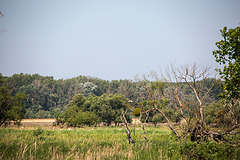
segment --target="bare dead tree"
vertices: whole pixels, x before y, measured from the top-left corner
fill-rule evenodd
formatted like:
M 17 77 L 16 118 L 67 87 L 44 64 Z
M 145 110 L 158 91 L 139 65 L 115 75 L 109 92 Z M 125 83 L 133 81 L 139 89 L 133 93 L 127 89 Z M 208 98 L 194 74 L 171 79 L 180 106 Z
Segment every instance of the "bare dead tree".
M 193 90 L 195 97 L 197 100 L 199 108 L 198 108 L 200 116 L 201 123 L 205 126 L 206 126 L 206 123 L 204 119 L 203 109 L 204 101 L 206 97 L 216 84 L 217 83 L 216 78 L 216 73 L 214 78 L 215 82 L 210 87 L 204 90 L 203 86 L 203 82 L 208 78 L 209 78 L 210 72 L 210 67 L 201 65 L 198 65 L 195 63 L 191 65 L 185 65 L 181 67 L 178 69 L 177 70 L 179 74 L 179 79 L 182 80 L 187 83 L 188 86 Z
M 128 109 L 124 112 L 123 110 L 122 112 L 122 116 L 120 116 L 120 118 L 124 125 L 124 127 L 123 127 L 125 132 L 127 135 L 128 140 L 129 144 L 132 144 L 135 148 L 135 143 L 131 136 L 131 132 L 128 126 L 127 119 L 126 121 L 125 114 L 127 113 Z
M 214 87 L 217 83 L 216 74 L 214 75 L 213 82 L 208 87 L 204 86 L 205 81 L 210 78 L 211 73 L 210 71 L 210 67 L 202 65 L 198 65 L 195 63 L 191 65 L 184 65 L 178 68 L 173 65 L 165 69 L 166 75 L 162 74 L 163 79 L 168 86 L 167 90 L 169 95 L 173 97 L 177 102 L 176 106 L 176 110 L 181 116 L 184 123 L 178 127 L 174 127 L 169 119 L 166 115 L 161 107 L 159 107 L 159 103 L 162 103 L 162 107 L 164 105 L 162 101 L 165 97 L 164 92 L 164 85 L 159 79 L 158 75 L 154 72 L 151 74 L 155 79 L 154 83 L 146 80 L 144 86 L 145 90 L 142 94 L 145 99 L 152 102 L 152 110 L 155 110 L 162 114 L 162 115 L 167 122 L 169 127 L 175 134 L 182 143 L 188 135 L 191 135 L 191 140 L 195 141 L 209 137 L 216 140 L 224 140 L 223 135 L 230 134 L 235 134 L 239 131 L 232 132 L 239 127 L 238 118 L 233 119 L 234 125 L 223 132 L 218 132 L 213 130 L 206 124 L 204 116 L 204 112 L 203 108 L 206 100 L 209 94 Z M 183 89 L 181 85 L 186 84 L 191 90 L 194 96 L 193 99 L 186 100 L 187 95 Z M 232 117 L 237 117 L 235 113 L 230 109 L 228 113 L 232 115 Z
M 141 110 L 141 115 L 146 114 L 145 123 L 147 120 L 149 112 L 154 111 L 158 111 L 164 118 L 167 122 L 169 127 L 180 141 L 183 142 L 190 135 L 192 141 L 195 141 L 208 139 L 213 140 L 218 142 L 223 141 L 230 141 L 224 136 L 229 135 L 235 135 L 240 133 L 237 129 L 240 127 L 239 118 L 239 113 L 240 107 L 232 106 L 230 105 L 239 105 L 240 103 L 236 103 L 228 104 L 227 111 L 223 112 L 231 117 L 231 125 L 227 128 L 220 130 L 219 128 L 215 129 L 210 126 L 206 124 L 205 120 L 204 107 L 211 91 L 215 86 L 218 82 L 216 75 L 211 73 L 210 67 L 202 65 L 198 65 L 195 63 L 191 65 L 184 65 L 178 68 L 172 65 L 165 70 L 166 74 L 162 74 L 162 80 L 160 80 L 158 75 L 153 72 L 151 75 L 151 78 L 155 77 L 155 81 L 149 80 L 147 76 L 143 76 L 143 80 L 138 83 L 142 85 L 139 95 L 139 101 L 138 106 Z M 164 107 L 166 107 L 165 100 L 170 96 L 174 98 L 176 102 L 175 109 L 181 116 L 184 123 L 178 126 L 174 126 L 164 112 Z M 192 93 L 193 97 L 189 98 L 185 90 L 186 85 L 187 89 Z M 210 78 L 212 79 L 206 88 L 205 84 Z M 147 101 L 148 105 L 147 107 L 143 105 L 142 101 Z M 142 126 L 145 136 L 146 134 L 144 126 Z M 169 86 L 165 90 L 165 85 Z M 210 77 L 213 75 L 214 79 Z M 235 111 L 237 107 L 238 111 Z M 147 141 L 147 137 L 144 139 Z
M 236 107 L 232 107 L 229 103 L 227 108 L 229 116 L 232 120 L 232 125 L 226 129 L 222 131 L 212 129 L 211 127 L 206 124 L 204 116 L 204 112 L 203 107 L 205 104 L 206 99 L 210 92 L 218 82 L 218 79 L 216 79 L 216 73 L 214 76 L 214 80 L 212 84 L 207 88 L 203 86 L 205 80 L 209 79 L 211 74 L 210 67 L 202 65 L 198 65 L 195 63 L 191 65 L 184 65 L 178 68 L 172 65 L 166 69 L 166 75 L 161 74 L 164 78 L 165 82 L 167 82 L 170 89 L 168 89 L 169 94 L 173 96 L 176 100 L 178 104 L 176 109 L 184 120 L 185 124 L 180 127 L 182 135 L 180 136 L 184 139 L 189 135 L 191 135 L 191 140 L 207 139 L 208 137 L 213 140 L 218 141 L 225 141 L 224 135 L 235 135 L 240 132 L 235 130 L 240 127 L 239 120 L 237 114 L 240 112 L 233 112 Z M 194 95 L 195 99 L 191 101 L 187 102 L 184 97 L 184 93 L 181 89 L 180 82 L 186 83 L 192 91 Z

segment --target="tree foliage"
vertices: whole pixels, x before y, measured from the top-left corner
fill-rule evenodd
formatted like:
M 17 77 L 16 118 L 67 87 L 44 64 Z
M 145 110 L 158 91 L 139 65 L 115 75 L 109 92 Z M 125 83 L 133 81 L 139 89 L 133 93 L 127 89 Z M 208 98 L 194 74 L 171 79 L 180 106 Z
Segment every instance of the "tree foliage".
M 66 110 L 62 115 L 64 122 L 69 126 L 70 126 L 92 125 L 101 122 L 105 123 L 109 126 L 112 122 L 116 124 L 121 122 L 120 117 L 121 111 L 126 109 L 127 105 L 126 104 L 128 100 L 125 96 L 121 95 L 113 94 L 108 95 L 104 94 L 103 95 L 99 97 L 94 95 L 92 95 L 86 98 L 83 94 L 79 94 L 75 96 L 74 96 L 72 100 L 69 103 Z M 128 121 L 130 121 L 130 117 L 128 114 Z
M 225 116 L 224 117 L 224 126 L 228 126 L 227 132 L 231 132 L 235 130 L 240 127 L 240 106 L 239 108 L 240 100 L 240 28 L 238 25 L 238 27 L 228 30 L 226 26 L 221 30 L 221 34 L 223 38 L 224 39 L 216 43 L 218 50 L 213 51 L 213 55 L 215 56 L 216 60 L 219 64 L 224 64 L 224 68 L 218 70 L 220 74 L 223 79 L 223 86 L 222 84 L 223 91 L 221 95 L 224 106 L 223 112 Z
M 130 80 L 118 80 L 108 81 L 95 78 L 92 77 L 80 76 L 74 78 L 63 80 L 64 79 L 55 80 L 51 77 L 42 76 L 37 74 L 30 75 L 20 73 L 22 74 L 15 74 L 10 77 L 5 77 L 7 86 L 10 91 L 11 96 L 14 96 L 19 93 L 25 93 L 27 96 L 25 103 L 25 107 L 26 111 L 24 118 L 54 118 L 58 114 L 62 114 L 62 112 L 66 110 L 68 104 L 76 94 L 81 94 L 85 97 L 89 97 L 93 95 L 100 97 L 104 94 L 110 95 L 111 94 L 119 94 L 123 95 L 129 99 L 133 100 L 137 102 L 140 100 L 137 98 L 142 96 L 144 88 L 140 81 L 134 82 Z M 220 91 L 216 90 L 211 93 L 212 97 L 212 100 L 215 100 Z M 169 99 L 170 103 L 168 104 L 174 104 L 173 99 Z M 188 86 L 185 84 L 180 84 L 184 87 Z M 190 97 L 193 93 L 189 91 Z M 154 85 L 155 81 L 152 85 L 153 89 L 155 84 Z M 208 82 L 203 85 L 208 85 Z
M 216 43 L 216 45 L 218 48 L 218 50 L 213 51 L 213 55 L 215 56 L 216 60 L 219 64 L 224 64 L 224 68 L 223 69 L 219 69 L 219 72 L 223 79 L 224 84 L 223 87 L 223 91 L 221 95 L 224 99 L 228 100 L 239 99 L 240 97 L 240 29 L 239 25 L 238 27 L 231 29 L 228 30 L 226 26 L 221 30 L 221 34 L 223 38 L 224 39 Z
M 15 74 L 10 77 L 5 77 L 7 85 L 9 90 L 11 90 L 11 95 L 14 96 L 18 93 L 24 93 L 27 95 L 27 99 L 25 103 L 25 107 L 26 111 L 25 118 L 54 118 L 58 113 L 61 114 L 66 108 L 68 104 L 76 94 L 82 94 L 86 97 L 93 95 L 100 96 L 104 94 L 121 94 L 134 99 L 137 95 L 135 87 L 135 83 L 130 80 L 114 80 L 110 82 L 96 78 L 83 76 L 79 76 L 74 78 L 63 80 L 64 79 L 55 80 L 51 77 L 42 76 L 37 74 L 30 75 L 20 73 L 22 74 Z
M 4 78 L 0 73 L 0 126 L 9 121 L 13 121 L 16 123 L 20 121 L 23 117 L 25 112 L 24 105 L 23 101 L 24 102 L 26 95 L 24 94 L 19 93 L 14 96 L 11 96 Z

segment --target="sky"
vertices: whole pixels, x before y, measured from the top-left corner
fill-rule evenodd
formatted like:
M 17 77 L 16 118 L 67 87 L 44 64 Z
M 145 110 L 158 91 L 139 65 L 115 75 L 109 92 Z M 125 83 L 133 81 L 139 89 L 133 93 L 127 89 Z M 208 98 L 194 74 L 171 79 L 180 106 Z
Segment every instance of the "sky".
M 240 0 L 203 0 L 199 1 L 193 0 L 122 0 L 45 0 L 38 1 L 26 0 L 17 1 L 11 0 L 0 0 L 0 10 L 4 16 L 0 18 L 0 72 L 5 76 L 11 76 L 18 73 L 31 74 L 39 74 L 45 76 L 52 76 L 56 79 L 66 79 L 76 77 L 80 75 L 95 77 L 106 80 L 134 79 L 136 75 L 146 74 L 153 70 L 157 71 L 166 67 L 172 63 L 178 65 L 191 64 L 195 62 L 199 64 L 209 65 L 214 69 L 219 67 L 212 54 L 213 50 L 217 50 L 215 43 L 222 39 L 220 31 L 225 25 L 229 28 L 234 28 L 240 25 Z

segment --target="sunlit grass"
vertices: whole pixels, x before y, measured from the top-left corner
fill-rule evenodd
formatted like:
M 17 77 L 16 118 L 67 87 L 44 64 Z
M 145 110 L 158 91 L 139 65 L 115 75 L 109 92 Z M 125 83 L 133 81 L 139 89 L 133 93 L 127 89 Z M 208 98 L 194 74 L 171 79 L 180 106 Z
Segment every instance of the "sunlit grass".
M 139 126 L 136 126 L 134 139 L 136 142 L 136 148 L 129 144 L 128 144 L 125 132 L 122 127 L 111 127 L 83 128 L 59 129 L 51 130 L 39 128 L 30 128 L 26 129 L 22 128 L 0 128 L 0 159 L 172 159 L 181 158 L 178 154 L 172 152 L 179 152 L 177 151 L 169 152 L 171 148 L 171 144 L 179 144 L 176 140 L 172 138 L 170 129 L 163 127 L 146 127 L 146 132 L 150 142 L 141 142 L 143 132 Z M 131 132 L 134 132 L 133 127 Z

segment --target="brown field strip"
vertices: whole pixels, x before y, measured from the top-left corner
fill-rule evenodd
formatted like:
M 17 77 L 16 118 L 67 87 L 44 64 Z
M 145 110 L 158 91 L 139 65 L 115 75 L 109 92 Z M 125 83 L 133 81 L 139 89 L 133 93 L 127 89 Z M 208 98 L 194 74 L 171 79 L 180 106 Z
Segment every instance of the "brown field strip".
M 22 119 L 21 124 L 22 125 L 25 127 L 42 126 L 53 126 L 54 122 L 56 122 L 56 119 Z
M 21 123 L 52 123 L 56 121 L 55 119 L 22 119 Z

